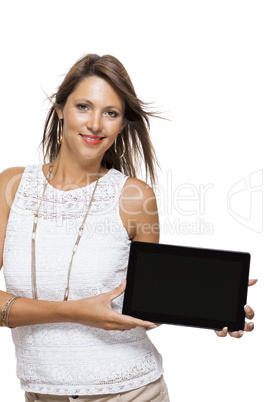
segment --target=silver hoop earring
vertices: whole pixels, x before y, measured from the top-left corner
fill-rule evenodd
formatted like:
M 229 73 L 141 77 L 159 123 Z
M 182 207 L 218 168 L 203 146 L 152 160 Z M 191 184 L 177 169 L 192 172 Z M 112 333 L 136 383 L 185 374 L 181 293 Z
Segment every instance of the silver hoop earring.
M 123 151 L 121 155 L 119 156 L 117 152 L 116 144 L 117 138 L 115 139 L 114 146 L 114 150 L 116 155 L 120 158 L 122 158 L 124 156 L 125 152 L 125 146 L 124 142 L 122 138 L 122 137 L 121 135 L 121 139 L 123 147 Z
M 58 119 L 57 128 L 57 142 L 60 146 L 62 142 L 62 134 L 63 130 L 62 123 L 61 119 Z

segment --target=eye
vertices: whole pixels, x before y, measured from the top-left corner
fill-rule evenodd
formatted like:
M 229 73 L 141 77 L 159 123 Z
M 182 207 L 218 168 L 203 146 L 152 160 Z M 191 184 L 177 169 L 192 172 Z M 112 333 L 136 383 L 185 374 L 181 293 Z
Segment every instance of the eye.
M 118 113 L 114 111 L 107 111 L 106 113 L 109 117 L 116 118 L 118 115 Z
M 86 111 L 88 108 L 89 107 L 85 104 L 79 104 L 78 103 L 77 108 L 82 111 Z

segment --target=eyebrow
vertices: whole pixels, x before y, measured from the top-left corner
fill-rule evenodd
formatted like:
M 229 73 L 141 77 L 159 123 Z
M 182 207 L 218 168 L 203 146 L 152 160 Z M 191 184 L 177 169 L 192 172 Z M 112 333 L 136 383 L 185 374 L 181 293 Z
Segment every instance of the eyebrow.
M 80 98 L 75 101 L 80 102 L 87 103 L 91 105 L 92 105 L 92 102 L 89 100 L 85 98 Z M 105 109 L 111 109 L 115 108 L 119 110 L 121 113 L 122 111 L 122 110 L 119 106 L 115 105 L 108 105 L 110 106 L 106 106 Z

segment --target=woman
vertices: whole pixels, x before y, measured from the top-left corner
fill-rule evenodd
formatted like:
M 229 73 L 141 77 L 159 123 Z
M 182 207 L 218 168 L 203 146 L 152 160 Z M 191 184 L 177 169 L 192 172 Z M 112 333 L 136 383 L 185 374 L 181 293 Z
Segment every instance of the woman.
M 143 158 L 148 176 L 154 186 L 156 158 L 148 132 L 150 115 L 136 95 L 128 74 L 120 62 L 112 56 L 87 55 L 75 63 L 58 89 L 46 121 L 43 139 L 44 163 L 47 157 L 51 162 L 6 170 L 0 176 L 0 268 L 3 264 L 7 292 L 0 292 L 1 325 L 11 327 L 16 350 L 18 376 L 27 401 L 69 401 L 73 399 L 88 401 L 169 401 L 163 375 L 162 358 L 146 335 L 146 329 L 156 328 L 156 324 L 120 314 L 126 283 L 125 279 L 130 241 L 159 242 L 159 225 L 156 201 L 152 188 L 136 177 L 136 167 Z M 246 325 L 245 330 L 253 330 L 253 323 Z M 226 328 L 217 335 L 226 337 Z M 251 309 L 246 317 L 252 318 L 254 313 Z M 239 338 L 242 334 L 238 332 L 232 335 Z

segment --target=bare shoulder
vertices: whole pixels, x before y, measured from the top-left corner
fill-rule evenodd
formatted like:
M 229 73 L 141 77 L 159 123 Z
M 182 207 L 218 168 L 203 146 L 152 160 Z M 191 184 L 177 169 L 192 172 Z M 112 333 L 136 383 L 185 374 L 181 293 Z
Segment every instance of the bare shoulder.
M 139 179 L 131 177 L 127 179 L 122 191 L 120 199 L 120 206 L 123 207 L 125 206 L 128 210 L 138 213 L 142 213 L 144 209 L 156 210 L 156 201 L 155 194 L 152 188 L 145 182 Z
M 18 188 L 21 178 L 25 168 L 23 167 L 12 167 L 5 170 L 0 173 L 0 271 L 3 264 L 3 254 L 4 242 L 6 233 L 6 229 L 10 211 L 11 206 L 15 197 L 16 192 Z
M 25 167 L 11 167 L 6 169 L 1 172 L 0 173 L 0 178 L 1 180 L 7 178 L 13 177 L 15 175 L 21 173 L 22 175 L 23 171 L 24 173 Z
M 145 182 L 136 178 L 128 178 L 122 190 L 120 201 L 120 214 L 124 225 L 128 232 L 131 239 L 141 241 L 157 241 L 159 233 L 153 234 L 151 228 L 153 227 L 159 226 L 157 203 L 155 194 L 152 188 Z M 141 231 L 141 229 L 145 229 L 146 227 L 147 233 Z
M 6 169 L 0 173 L 0 208 L 9 211 L 15 196 L 17 190 L 20 183 L 21 178 L 24 171 L 25 167 L 11 167 Z

